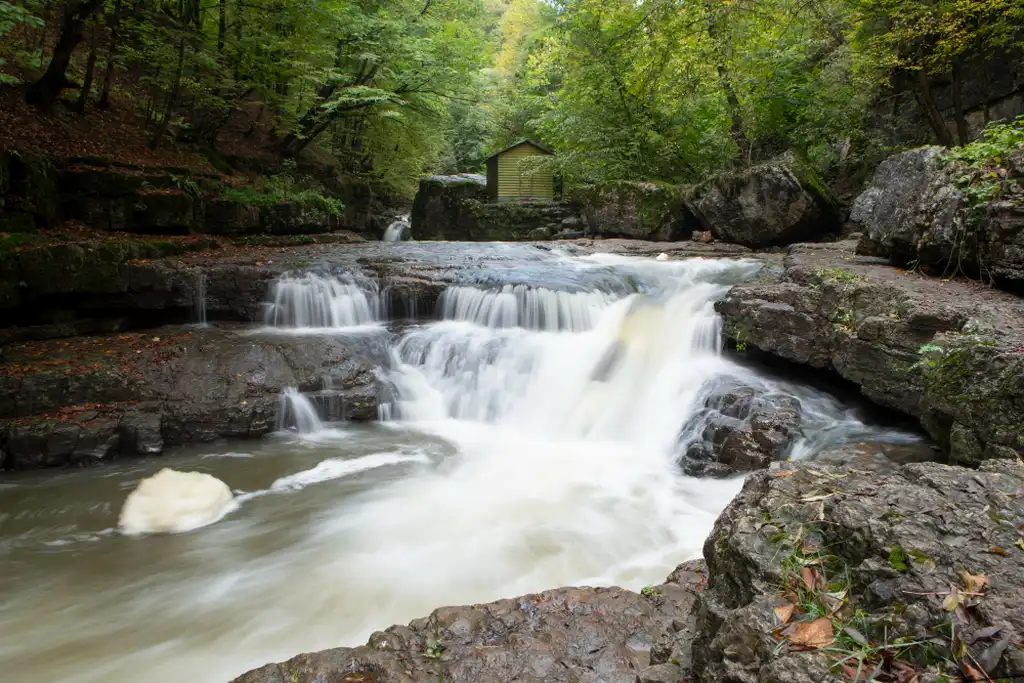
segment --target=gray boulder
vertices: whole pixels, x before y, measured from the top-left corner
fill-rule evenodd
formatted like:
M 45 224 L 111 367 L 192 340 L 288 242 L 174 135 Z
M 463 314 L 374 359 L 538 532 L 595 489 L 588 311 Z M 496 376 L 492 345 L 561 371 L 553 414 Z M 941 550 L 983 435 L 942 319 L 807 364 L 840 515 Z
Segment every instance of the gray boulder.
M 1024 283 L 1024 193 L 1024 150 L 1011 154 L 999 168 L 978 169 L 943 158 L 944 148 L 923 147 L 898 154 L 885 160 L 878 168 L 869 187 L 855 200 L 850 217 L 854 229 L 862 233 L 857 253 L 882 257 L 899 266 L 912 265 L 930 273 L 990 278 L 1001 284 L 1016 288 Z M 973 198 L 984 184 L 997 189 L 989 200 Z
M 689 201 L 705 229 L 710 231 L 715 239 L 756 247 L 777 246 L 839 233 L 841 224 L 837 204 L 828 189 L 812 168 L 798 160 L 791 152 L 765 163 L 738 171 L 720 175 L 706 184 L 690 191 Z
M 1020 634 L 1024 633 L 1024 560 L 1018 525 L 1024 521 L 1024 463 L 992 460 L 973 470 L 930 463 L 909 464 L 892 473 L 810 465 L 750 475 L 740 493 L 719 518 L 703 549 L 709 570 L 709 588 L 702 592 L 693 651 L 695 679 L 720 683 L 813 683 L 852 680 L 858 668 L 895 680 L 923 680 L 924 672 L 957 681 L 970 669 L 987 681 L 1024 671 L 1024 654 Z

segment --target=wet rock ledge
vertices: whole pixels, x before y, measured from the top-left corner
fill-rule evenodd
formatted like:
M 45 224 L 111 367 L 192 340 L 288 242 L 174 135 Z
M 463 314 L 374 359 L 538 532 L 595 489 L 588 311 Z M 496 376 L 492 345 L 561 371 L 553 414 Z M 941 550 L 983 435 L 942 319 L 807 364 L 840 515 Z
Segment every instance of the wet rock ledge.
M 0 470 L 91 464 L 124 455 L 154 455 L 171 446 L 232 437 L 258 437 L 274 429 L 281 391 L 290 386 L 305 392 L 331 393 L 350 419 L 377 419 L 377 390 L 373 372 L 371 338 L 360 343 L 335 336 L 302 335 L 298 337 L 210 328 L 166 327 L 144 332 L 8 345 L 0 349 Z
M 766 268 L 758 278 L 734 289 L 715 307 L 723 317 L 725 332 L 737 349 L 761 352 L 815 369 L 834 373 L 859 386 L 862 393 L 874 403 L 915 417 L 956 463 L 975 464 L 990 458 L 1017 458 L 1024 449 L 1024 423 L 1019 412 L 1024 396 L 1024 299 L 968 281 L 948 281 L 890 267 L 884 259 L 855 255 L 855 241 L 826 244 L 797 244 L 789 248 L 782 268 Z
M 371 683 L 457 683 L 554 682 L 675 683 L 686 681 L 725 683 L 813 683 L 865 680 L 864 671 L 877 681 L 928 682 L 996 679 L 1024 671 L 1024 462 L 991 460 L 974 469 L 920 462 L 896 468 L 878 452 L 857 454 L 856 468 L 826 464 L 831 458 L 755 473 L 720 517 L 704 547 L 704 559 L 680 565 L 663 584 L 636 593 L 618 588 L 563 588 L 482 605 L 440 608 L 428 617 L 372 634 L 367 645 L 299 655 L 284 663 L 267 665 L 236 678 L 234 683 L 319 683 L 326 680 Z

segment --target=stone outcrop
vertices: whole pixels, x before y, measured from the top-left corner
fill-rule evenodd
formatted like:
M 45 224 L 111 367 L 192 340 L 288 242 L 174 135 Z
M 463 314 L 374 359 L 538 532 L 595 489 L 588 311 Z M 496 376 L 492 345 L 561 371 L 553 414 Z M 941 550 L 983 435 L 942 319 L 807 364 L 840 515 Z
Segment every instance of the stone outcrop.
M 654 683 L 676 683 L 689 668 L 694 604 L 705 579 L 701 562 L 682 564 L 663 584 L 645 590 L 643 595 L 617 588 L 562 588 L 481 605 L 442 608 L 405 626 L 394 626 L 370 636 L 368 645 L 300 655 L 286 662 L 264 666 L 235 679 L 234 683 L 312 683 L 316 681 L 361 681 L 365 683 L 493 683 L 520 681 L 524 683 L 577 683 L 607 681 Z
M 968 282 L 942 281 L 891 268 L 880 259 L 856 257 L 853 242 L 793 245 L 786 256 L 783 268 L 766 268 L 755 280 L 735 288 L 716 307 L 723 317 L 725 334 L 738 345 L 816 369 L 831 371 L 859 386 L 862 393 L 874 403 L 917 418 L 955 462 L 976 463 L 991 457 L 1013 458 L 1024 449 L 1024 427 L 1019 418 L 1018 405 L 1024 393 L 1024 300 Z
M 745 386 L 716 391 L 705 399 L 703 408 L 697 411 L 683 429 L 683 433 L 690 434 L 703 424 L 701 432 L 690 437 L 682 462 L 684 471 L 693 476 L 727 476 L 768 467 L 771 462 L 785 457 L 795 439 L 800 436 L 801 414 L 799 400 L 787 395 L 762 391 L 752 387 Z
M 885 160 L 878 168 L 870 185 L 854 202 L 850 218 L 855 228 L 863 231 L 858 253 L 882 257 L 899 266 L 913 265 L 931 273 L 953 275 L 961 273 L 994 279 L 999 283 L 1015 288 L 1024 287 L 1024 150 L 1011 154 L 1001 172 L 1006 176 L 998 181 L 999 199 L 988 201 L 976 199 L 976 184 L 994 182 L 962 163 L 944 160 L 942 147 L 924 147 L 901 153 Z
M 218 329 L 159 328 L 151 331 L 106 337 L 80 337 L 73 340 L 4 346 L 0 371 L 0 468 L 17 469 L 88 464 L 121 456 L 158 454 L 166 447 L 230 437 L 258 437 L 274 428 L 281 390 L 290 387 L 322 394 L 326 383 L 334 400 L 343 404 L 346 418 L 360 420 L 377 419 L 377 390 L 368 340 L 350 341 L 334 336 L 303 336 L 261 335 Z
M 695 679 L 720 683 L 813 683 L 856 680 L 858 669 L 892 681 L 994 680 L 1024 671 L 1024 610 L 1024 556 L 1019 525 L 1024 521 L 1024 465 L 1019 461 L 989 461 L 977 471 L 931 463 L 909 464 L 891 473 L 811 465 L 751 474 L 739 495 L 720 516 L 703 549 L 709 572 L 709 588 L 702 592 L 693 650 Z
M 586 223 L 587 234 L 664 241 L 673 241 L 687 238 L 698 227 L 683 200 L 683 191 L 680 187 L 649 182 L 622 181 L 614 183 L 588 186 L 575 190 L 572 195 L 573 201 L 581 206 Z
M 690 191 L 689 202 L 700 222 L 716 239 L 754 247 L 776 246 L 838 234 L 841 224 L 838 208 L 826 185 L 809 166 L 789 153 L 768 162 L 739 171 L 721 174 L 704 185 Z

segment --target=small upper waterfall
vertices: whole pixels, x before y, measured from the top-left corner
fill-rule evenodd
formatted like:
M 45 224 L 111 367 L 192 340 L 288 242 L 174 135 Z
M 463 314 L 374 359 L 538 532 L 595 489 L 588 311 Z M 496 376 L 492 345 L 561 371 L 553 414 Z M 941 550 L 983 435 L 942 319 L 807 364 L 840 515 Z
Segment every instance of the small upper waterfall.
M 304 395 L 294 388 L 288 388 L 281 395 L 278 408 L 276 422 L 277 431 L 281 431 L 294 428 L 299 434 L 308 434 L 322 431 L 323 425 L 315 405 Z
M 518 327 L 534 330 L 557 331 L 582 331 L 591 329 L 602 311 L 619 297 L 599 291 L 567 292 L 522 285 L 508 285 L 496 290 L 483 290 L 472 287 L 451 287 L 443 292 L 438 303 L 441 319 L 466 321 L 492 328 L 507 328 Z
M 264 315 L 264 322 L 269 326 L 296 328 L 338 328 L 372 324 L 384 318 L 384 298 L 374 285 L 361 286 L 353 281 L 310 273 L 300 275 L 284 277 L 275 282 Z
M 205 271 L 201 268 L 196 270 L 196 277 L 193 307 L 193 313 L 195 318 L 195 322 L 204 327 L 207 325 L 206 294 L 206 288 L 207 280 Z
M 409 215 L 404 215 L 399 217 L 388 226 L 384 233 L 382 241 L 389 242 L 394 242 L 401 241 L 411 226 L 410 223 Z

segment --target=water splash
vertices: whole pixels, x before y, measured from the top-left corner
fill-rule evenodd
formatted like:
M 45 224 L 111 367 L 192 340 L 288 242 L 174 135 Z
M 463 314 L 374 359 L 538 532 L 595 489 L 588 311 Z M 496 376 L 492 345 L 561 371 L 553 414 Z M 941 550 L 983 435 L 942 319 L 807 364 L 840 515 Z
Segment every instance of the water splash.
M 282 277 L 275 282 L 264 315 L 264 322 L 269 326 L 287 328 L 344 328 L 372 324 L 383 319 L 385 312 L 384 299 L 374 284 L 361 285 L 349 280 L 343 280 L 338 277 L 307 273 L 302 275 Z
M 384 233 L 382 241 L 389 242 L 396 242 L 401 241 L 403 237 L 410 227 L 409 215 L 403 215 L 398 218 L 387 227 Z

